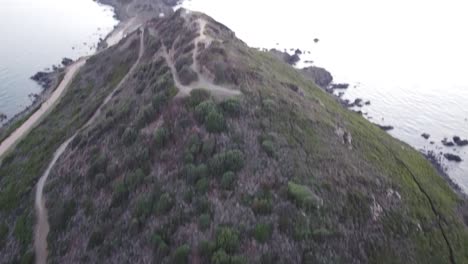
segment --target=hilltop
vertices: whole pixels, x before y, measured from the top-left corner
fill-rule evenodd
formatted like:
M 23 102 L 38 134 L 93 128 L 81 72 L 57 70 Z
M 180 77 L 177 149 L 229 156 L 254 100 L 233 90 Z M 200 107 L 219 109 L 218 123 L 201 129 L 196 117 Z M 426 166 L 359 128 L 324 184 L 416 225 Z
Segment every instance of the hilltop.
M 203 14 L 181 9 L 166 18 L 152 19 L 115 46 L 88 59 L 57 106 L 3 161 L 0 168 L 0 247 L 1 262 L 33 260 L 34 186 L 50 163 L 57 148 L 69 138 L 69 143 L 53 165 L 45 185 L 44 196 L 50 230 L 47 239 L 48 261 L 54 263 L 338 263 L 468 263 L 468 214 L 466 201 L 457 195 L 424 157 L 409 146 L 393 138 L 358 114 L 348 110 L 309 78 L 270 53 L 250 48 L 227 27 Z

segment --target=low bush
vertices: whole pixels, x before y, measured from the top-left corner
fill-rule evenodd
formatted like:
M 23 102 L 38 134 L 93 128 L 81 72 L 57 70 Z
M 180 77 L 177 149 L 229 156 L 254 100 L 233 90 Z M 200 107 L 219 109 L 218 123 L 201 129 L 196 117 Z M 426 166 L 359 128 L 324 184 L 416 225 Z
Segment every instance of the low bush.
M 220 249 L 214 253 L 211 259 L 211 263 L 214 264 L 230 264 L 230 258 L 228 254 L 222 249 Z
M 271 238 L 272 232 L 272 227 L 270 224 L 260 223 L 261 224 L 257 224 L 254 229 L 254 236 L 257 241 L 261 243 L 264 243 Z
M 272 208 L 272 204 L 271 200 L 264 198 L 255 198 L 253 202 L 251 207 L 255 214 L 264 215 L 271 214 Z
M 209 168 L 211 172 L 215 175 L 222 175 L 228 171 L 236 172 L 242 169 L 244 165 L 244 156 L 242 152 L 238 150 L 229 150 L 224 152 L 217 154 L 212 157 L 209 162 Z
M 161 127 L 155 132 L 154 137 L 155 146 L 159 148 L 161 148 L 165 146 L 168 143 L 170 135 L 169 130 L 164 127 Z
M 103 243 L 105 239 L 105 234 L 99 229 L 95 229 L 97 230 L 94 230 L 90 237 L 88 241 L 87 248 L 89 250 L 93 249 Z
M 198 221 L 198 225 L 200 229 L 201 230 L 203 231 L 209 228 L 211 223 L 211 218 L 209 214 L 203 214 L 199 216 Z
M 269 157 L 273 157 L 275 155 L 275 151 L 274 144 L 272 141 L 268 140 L 264 140 L 261 144 L 262 148 L 267 154 Z
M 210 183 L 207 177 L 202 177 L 204 178 L 200 178 L 196 183 L 196 189 L 198 193 L 203 194 L 207 192 L 209 188 Z
M 229 171 L 225 173 L 224 173 L 221 180 L 221 186 L 223 189 L 230 190 L 234 189 L 234 185 L 236 180 L 236 177 L 234 173 L 230 171 Z
M 209 91 L 204 89 L 194 89 L 190 92 L 190 96 L 188 100 L 189 106 L 194 107 L 195 107 L 201 103 L 202 102 L 209 99 L 210 97 L 211 96 Z
M 208 132 L 213 133 L 220 133 L 224 131 L 226 127 L 225 120 L 223 116 L 220 112 L 214 111 L 212 111 L 206 116 L 205 125 Z
M 168 213 L 172 208 L 174 204 L 174 201 L 170 194 L 166 193 L 165 193 L 161 195 L 158 201 L 155 210 L 156 208 L 156 213 L 160 215 L 163 214 Z
M 188 263 L 189 259 L 188 259 L 190 251 L 190 247 L 187 245 L 182 245 L 176 249 L 172 258 L 172 263 L 177 264 L 184 264 Z
M 240 101 L 237 99 L 231 98 L 221 103 L 221 107 L 226 114 L 231 117 L 238 117 L 241 113 L 242 108 L 241 105 Z
M 227 227 L 223 227 L 217 230 L 216 239 L 217 247 L 226 251 L 227 252 L 232 253 L 236 251 L 238 249 L 240 241 L 239 240 L 239 233 L 235 230 L 233 228 Z
M 122 136 L 122 140 L 125 145 L 129 146 L 137 140 L 138 134 L 136 130 L 132 127 L 127 127 L 129 128 L 126 128 Z

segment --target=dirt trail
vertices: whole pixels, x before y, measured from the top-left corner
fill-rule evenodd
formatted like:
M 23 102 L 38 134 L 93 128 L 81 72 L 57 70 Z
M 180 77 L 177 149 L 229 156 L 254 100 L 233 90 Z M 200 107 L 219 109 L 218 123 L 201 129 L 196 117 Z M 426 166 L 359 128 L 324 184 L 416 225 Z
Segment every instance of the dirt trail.
M 47 100 L 41 105 L 39 109 L 34 112 L 26 121 L 9 136 L 4 140 L 0 144 L 0 158 L 19 141 L 23 137 L 48 113 L 49 113 L 61 97 L 66 88 L 71 82 L 76 74 L 85 63 L 87 58 L 82 58 L 66 68 L 66 73 L 62 81 L 59 85 Z
M 223 98 L 240 95 L 242 93 L 238 90 L 232 89 L 222 86 L 214 84 L 213 81 L 208 80 L 200 71 L 199 65 L 197 57 L 199 53 L 199 43 L 204 43 L 207 48 L 213 39 L 205 34 L 205 30 L 207 21 L 199 17 L 196 21 L 199 25 L 199 36 L 195 38 L 194 43 L 195 47 L 193 51 L 193 62 L 191 67 L 198 76 L 198 81 L 195 82 L 188 85 L 183 85 L 178 78 L 178 75 L 175 67 L 174 58 L 174 50 L 173 46 L 169 51 L 166 46 L 161 42 L 162 46 L 162 52 L 161 56 L 165 59 L 170 69 L 173 76 L 174 81 L 176 85 L 179 90 L 178 97 L 188 96 L 193 89 L 200 89 L 200 88 L 208 90 L 212 93 L 212 95 L 218 98 Z
M 35 205 L 37 216 L 37 221 L 35 229 L 34 246 L 36 259 L 36 263 L 41 264 L 45 264 L 47 259 L 47 236 L 50 228 L 47 217 L 47 211 L 43 194 L 44 187 L 51 170 L 68 146 L 80 131 L 84 129 L 94 122 L 101 112 L 103 107 L 108 103 L 117 90 L 121 88 L 122 84 L 133 74 L 139 64 L 144 52 L 144 30 L 140 34 L 140 46 L 139 55 L 137 60 L 126 75 L 106 98 L 97 110 L 84 126 L 83 126 L 72 136 L 63 143 L 55 152 L 52 160 L 49 164 L 46 170 L 39 180 L 36 191 L 35 200 Z

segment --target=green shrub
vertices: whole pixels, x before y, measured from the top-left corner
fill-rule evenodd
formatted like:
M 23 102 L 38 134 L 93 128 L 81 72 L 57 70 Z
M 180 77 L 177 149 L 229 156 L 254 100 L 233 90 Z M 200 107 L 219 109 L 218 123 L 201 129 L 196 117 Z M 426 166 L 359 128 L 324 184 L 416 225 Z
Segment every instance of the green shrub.
M 152 197 L 148 195 L 143 195 L 145 196 L 140 197 L 136 204 L 133 215 L 141 221 L 145 219 L 151 214 L 153 205 Z
M 158 214 L 162 214 L 167 213 L 171 210 L 174 204 L 174 201 L 170 194 L 166 193 L 165 193 L 161 195 L 156 206 L 156 211 Z
M 322 200 L 317 196 L 306 186 L 297 184 L 293 182 L 289 182 L 288 185 L 288 193 L 291 198 L 297 203 L 301 206 L 307 207 L 308 208 L 315 207 L 317 208 L 321 206 Z
M 272 141 L 268 140 L 264 140 L 261 145 L 263 150 L 266 152 L 269 157 L 273 157 L 275 153 L 274 144 Z
M 228 190 L 232 190 L 234 188 L 235 180 L 236 182 L 236 177 L 234 173 L 230 171 L 229 171 L 225 173 L 224 173 L 221 180 L 221 187 L 224 189 Z
M 236 256 L 231 256 L 230 263 L 231 264 L 244 264 L 248 263 L 247 259 L 245 257 L 238 255 L 234 255 Z M 271 261 L 270 263 L 272 263 Z
M 212 255 L 216 248 L 216 244 L 214 242 L 210 241 L 202 240 L 204 241 L 201 241 L 198 247 L 199 252 L 201 256 L 207 259 L 210 259 Z
M 221 103 L 221 107 L 225 113 L 229 116 L 233 117 L 237 117 L 241 114 L 241 110 L 242 110 L 240 101 L 237 99 L 231 98 Z
M 138 115 L 137 121 L 139 128 L 141 128 L 145 126 L 151 122 L 155 120 L 157 113 L 157 109 L 155 109 L 153 105 L 148 105 L 143 108 L 143 109 Z
M 264 243 L 271 238 L 272 232 L 272 227 L 270 224 L 266 224 L 262 223 L 256 225 L 254 231 L 254 236 L 257 241 L 261 243 Z
M 119 207 L 128 197 L 128 190 L 127 186 L 124 181 L 120 181 L 114 185 L 112 197 L 111 207 Z
M 198 223 L 199 228 L 203 231 L 209 228 L 211 223 L 211 218 L 209 214 L 203 214 L 199 216 Z
M 14 233 L 13 233 L 15 237 L 20 243 L 23 248 L 24 248 L 30 244 L 32 240 L 33 227 L 33 223 L 31 218 L 27 213 L 23 213 L 17 220 L 14 229 Z
M 168 103 L 169 99 L 169 97 L 165 94 L 159 94 L 155 96 L 152 101 L 153 108 L 154 108 L 156 112 L 160 112 L 164 106 Z
M 137 187 L 143 183 L 145 176 L 144 172 L 139 168 L 138 168 L 126 177 L 126 183 L 130 191 L 134 191 Z
M 209 201 L 206 197 L 200 197 L 195 200 L 194 204 L 197 214 L 210 214 L 211 212 L 211 205 Z
M 96 174 L 106 172 L 107 167 L 107 163 L 108 161 L 106 156 L 102 154 L 101 154 L 96 157 L 98 158 L 93 158 L 91 161 L 91 165 L 88 171 L 88 176 L 93 177 L 95 177 Z
M 222 249 L 220 249 L 214 253 L 211 259 L 211 263 L 214 264 L 230 264 L 230 258 L 228 254 Z
M 222 227 L 217 231 L 216 238 L 217 247 L 226 251 L 227 252 L 232 253 L 236 251 L 238 249 L 239 245 L 239 235 L 237 231 L 231 228 L 227 227 Z
M 129 146 L 133 143 L 134 143 L 138 136 L 138 134 L 136 130 L 132 127 L 127 127 L 129 128 L 126 128 L 122 136 L 123 143 L 128 146 Z
M 205 164 L 201 164 L 197 166 L 196 166 L 192 164 L 186 164 L 184 168 L 184 172 L 187 182 L 187 183 L 192 184 L 203 178 L 207 178 L 209 174 L 208 172 L 208 168 Z
M 270 199 L 262 198 L 255 198 L 255 199 L 252 204 L 252 209 L 256 214 L 265 215 L 270 214 L 272 210 L 272 204 Z
M 67 200 L 69 201 L 60 202 L 59 207 L 56 212 L 55 214 L 51 215 L 51 223 L 52 227 L 56 230 L 61 231 L 65 230 L 70 219 L 75 215 L 76 211 L 76 202 L 73 200 Z
M 212 101 L 210 100 L 206 100 L 208 101 L 205 101 L 196 106 L 195 111 L 195 117 L 199 122 L 204 123 L 209 113 L 218 111 L 217 108 L 216 104 Z
M 3 223 L 1 224 L 0 225 L 0 249 L 1 247 L 3 243 L 3 242 L 8 235 L 9 229 L 7 224 Z
M 223 115 L 220 113 L 216 111 L 212 111 L 206 116 L 205 125 L 208 132 L 213 133 L 219 133 L 224 131 L 226 127 L 225 121 Z
M 189 105 L 192 107 L 196 107 L 198 105 L 202 102 L 209 99 L 210 97 L 210 93 L 208 90 L 202 89 L 193 89 L 190 93 L 189 101 Z
M 188 263 L 188 258 L 190 251 L 190 247 L 187 245 L 183 245 L 179 247 L 175 250 L 172 260 L 172 263 L 177 264 L 183 264 Z
M 164 240 L 159 234 L 160 233 L 154 233 L 151 238 L 151 243 L 153 246 L 155 252 L 154 256 L 156 261 L 157 259 L 158 261 L 168 255 L 169 255 L 170 251 L 170 249 L 167 244 Z
M 167 128 L 161 127 L 155 133 L 154 138 L 155 146 L 159 148 L 161 148 L 165 146 L 168 142 L 170 135 L 170 134 Z
M 187 146 L 187 151 L 195 155 L 196 154 L 198 154 L 202 146 L 202 142 L 199 135 L 197 134 L 193 134 L 195 135 L 191 135 L 188 141 Z
M 221 175 L 225 172 L 230 171 L 236 172 L 243 168 L 244 162 L 244 156 L 242 152 L 238 150 L 230 150 L 217 154 L 210 159 L 209 164 L 210 170 L 213 174 L 217 175 Z
M 209 181 L 207 177 L 203 177 L 198 180 L 196 184 L 196 188 L 197 192 L 203 194 L 207 192 L 208 191 L 210 182 Z
M 205 158 L 210 158 L 214 152 L 216 146 L 216 142 L 214 138 L 208 138 L 203 142 L 202 149 L 202 153 Z
M 103 232 L 99 229 L 95 229 L 97 230 L 94 230 L 90 237 L 87 245 L 87 249 L 89 250 L 94 248 L 100 245 L 104 242 L 105 236 Z

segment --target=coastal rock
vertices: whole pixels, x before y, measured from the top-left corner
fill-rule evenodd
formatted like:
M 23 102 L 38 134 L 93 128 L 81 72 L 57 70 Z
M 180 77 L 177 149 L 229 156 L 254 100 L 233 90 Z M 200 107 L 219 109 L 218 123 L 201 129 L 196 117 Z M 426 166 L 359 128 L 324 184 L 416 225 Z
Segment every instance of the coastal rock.
M 364 104 L 368 106 L 369 105 L 371 105 L 371 102 L 369 100 L 364 103 Z
M 362 105 L 363 100 L 360 98 L 358 98 L 354 100 L 354 105 L 359 107 L 363 107 L 363 103 Z
M 319 39 L 318 38 L 314 38 L 314 42 L 317 43 L 319 42 Z
M 427 133 L 423 133 L 421 136 L 426 139 L 426 140 L 430 138 L 430 135 Z
M 295 52 L 296 55 L 301 55 L 304 53 L 299 49 L 298 48 Z
M 63 58 L 61 64 L 62 62 L 62 65 L 66 67 L 67 66 L 68 66 L 73 63 L 73 60 L 69 58 L 65 58 L 67 57 Z
M 295 54 L 289 57 L 291 58 L 288 59 L 288 63 L 291 65 L 295 65 L 296 63 L 300 61 L 300 58 L 298 54 Z
M 7 119 L 7 115 L 3 113 L 0 113 L 0 123 L 2 123 Z
M 308 67 L 307 67 L 300 70 L 303 75 L 307 78 L 312 80 L 313 81 L 319 86 L 323 88 L 324 88 L 328 87 L 333 80 L 333 78 L 330 72 L 323 68 L 312 66 Z
M 394 127 L 389 125 L 382 125 L 376 124 L 379 128 L 385 131 L 389 131 L 394 129 Z
M 444 138 L 441 142 L 444 146 L 448 147 L 452 147 L 456 145 L 455 144 L 447 139 L 448 138 Z
M 345 89 L 349 88 L 349 84 L 345 83 L 337 83 L 335 84 L 331 84 L 331 87 L 329 88 L 334 89 Z
M 35 81 L 41 86 L 45 89 L 51 88 L 50 87 L 51 85 L 53 80 L 52 76 L 54 72 L 45 72 L 39 71 L 41 72 L 38 72 L 30 78 Z
M 455 136 L 454 135 L 453 140 L 455 143 L 456 144 L 459 146 L 467 146 L 468 144 L 468 140 L 464 139 L 463 141 L 459 136 Z
M 444 156 L 447 160 L 457 162 L 461 162 L 462 160 L 460 156 L 453 154 L 447 153 L 445 154 L 444 155 Z

